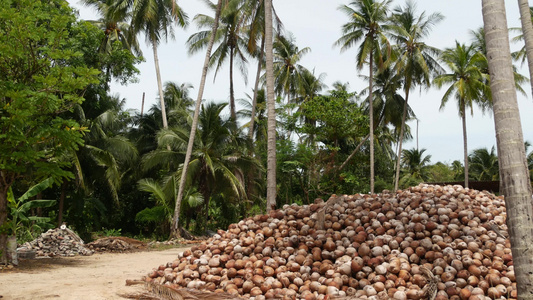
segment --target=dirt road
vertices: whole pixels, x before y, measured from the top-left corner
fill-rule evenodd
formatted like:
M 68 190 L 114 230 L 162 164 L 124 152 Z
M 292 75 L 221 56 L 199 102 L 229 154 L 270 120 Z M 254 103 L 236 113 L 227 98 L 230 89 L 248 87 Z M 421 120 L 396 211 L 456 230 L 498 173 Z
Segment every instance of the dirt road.
M 178 254 L 188 248 L 174 248 L 168 250 L 113 254 L 113 253 L 97 254 L 67 258 L 40 259 L 30 260 L 21 260 L 20 268 L 14 271 L 0 271 L 0 299 L 60 299 L 85 300 L 122 299 L 118 294 L 134 294 L 143 290 L 141 286 L 125 286 L 126 279 L 139 279 L 157 266 L 174 260 Z

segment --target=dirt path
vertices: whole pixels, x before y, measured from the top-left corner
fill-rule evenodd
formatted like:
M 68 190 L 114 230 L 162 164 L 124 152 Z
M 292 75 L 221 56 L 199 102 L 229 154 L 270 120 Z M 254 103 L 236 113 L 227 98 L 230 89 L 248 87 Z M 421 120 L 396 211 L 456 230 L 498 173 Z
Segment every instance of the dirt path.
M 110 253 L 65 258 L 22 260 L 19 269 L 14 271 L 0 271 L 0 299 L 64 299 L 81 300 L 124 299 L 117 294 L 134 294 L 143 290 L 141 286 L 125 286 L 126 279 L 139 279 L 157 266 L 174 260 L 178 254 L 188 248 L 174 248 L 169 250 L 114 254 Z

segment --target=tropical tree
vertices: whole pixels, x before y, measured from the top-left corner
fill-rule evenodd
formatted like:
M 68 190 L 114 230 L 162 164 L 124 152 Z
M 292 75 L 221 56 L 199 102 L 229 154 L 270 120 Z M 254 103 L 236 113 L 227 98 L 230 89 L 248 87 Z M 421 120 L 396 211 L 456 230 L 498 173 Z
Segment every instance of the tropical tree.
M 278 96 L 284 95 L 287 99 L 286 103 L 290 104 L 292 101 L 291 97 L 296 97 L 300 91 L 304 89 L 303 74 L 307 69 L 298 63 L 304 55 L 310 52 L 311 48 L 307 47 L 301 49 L 296 45 L 294 36 L 289 32 L 288 36 L 280 35 L 277 36 L 273 45 L 273 59 L 275 79 L 275 89 Z
M 519 9 L 523 35 L 523 38 L 525 42 L 526 54 L 528 63 L 528 67 L 530 76 L 530 82 L 532 91 L 533 93 L 533 30 L 531 10 L 529 5 L 528 0 L 518 0 Z
M 245 28 L 243 28 L 243 11 L 241 8 L 241 0 L 228 0 L 222 10 L 218 21 L 219 23 L 215 36 L 215 43 L 219 43 L 210 58 L 209 67 L 216 66 L 215 71 L 215 79 L 218 72 L 225 62 L 229 59 L 230 98 L 229 104 L 231 117 L 236 120 L 236 112 L 233 79 L 234 67 L 235 64 L 241 72 L 246 83 L 247 81 L 247 60 L 246 56 L 247 44 L 247 40 L 245 34 Z M 194 17 L 194 22 L 201 28 L 207 28 L 206 30 L 198 32 L 190 36 L 187 42 L 189 53 L 192 54 L 204 49 L 209 43 L 211 32 L 209 29 L 213 27 L 214 18 L 204 14 L 199 14 Z M 216 14 L 217 6 L 209 1 L 205 1 Z
M 179 237 L 179 222 L 181 207 L 181 203 L 183 196 L 188 167 L 192 153 L 196 132 L 198 125 L 198 121 L 203 94 L 205 86 L 205 81 L 207 74 L 212 49 L 215 39 L 215 33 L 217 32 L 222 5 L 226 0 L 218 0 L 217 6 L 216 8 L 214 21 L 212 25 L 211 34 L 207 47 L 203 65 L 201 78 L 192 121 L 190 133 L 188 141 L 186 153 L 182 170 L 178 192 L 175 203 L 174 215 L 172 221 L 171 232 L 171 236 L 175 237 Z
M 374 62 L 377 61 L 380 70 L 383 62 L 383 54 L 382 49 L 389 50 L 388 46 L 388 41 L 385 35 L 386 25 L 388 18 L 388 11 L 391 0 L 384 0 L 378 2 L 374 0 L 354 0 L 348 5 L 342 5 L 338 8 L 351 20 L 342 26 L 342 32 L 343 36 L 336 41 L 334 45 L 341 47 L 341 51 L 345 51 L 361 41 L 357 55 L 356 62 L 358 71 L 362 69 L 363 65 L 369 63 L 369 95 L 368 99 L 369 103 L 370 137 L 370 192 L 374 194 L 374 134 L 373 130 L 374 126 L 373 107 L 373 82 Z
M 498 180 L 499 176 L 499 171 L 498 158 L 495 152 L 495 147 L 493 146 L 490 151 L 486 148 L 480 148 L 473 150 L 469 157 L 470 174 L 473 179 L 480 181 L 493 181 Z
M 424 155 L 425 149 L 418 149 L 414 148 L 409 150 L 407 149 L 402 150 L 402 155 L 401 159 L 402 163 L 402 168 L 404 175 L 402 176 L 401 185 L 404 186 L 410 186 L 418 184 L 425 181 L 429 179 L 429 164 L 431 159 L 431 155 Z
M 139 1 L 127 0 L 114 1 L 111 7 L 112 14 L 116 20 L 125 20 L 130 17 L 132 34 L 144 33 L 148 44 L 152 46 L 160 103 L 161 107 L 163 127 L 167 129 L 168 123 L 166 113 L 159 63 L 158 53 L 157 49 L 162 40 L 166 41 L 169 37 L 173 38 L 174 34 L 173 27 L 174 23 L 181 27 L 185 28 L 188 24 L 188 17 L 186 13 L 182 11 L 176 0 L 141 0 Z
M 267 203 L 266 211 L 269 212 L 276 207 L 276 123 L 275 101 L 274 80 L 273 55 L 273 25 L 272 0 L 265 0 L 265 45 L 266 67 L 267 108 L 267 126 L 268 130 L 267 145 Z
M 468 182 L 469 174 L 466 118 L 467 108 L 472 115 L 474 103 L 478 104 L 483 111 L 490 107 L 490 100 L 484 97 L 490 93 L 486 84 L 488 80 L 482 71 L 481 67 L 486 64 L 486 58 L 482 53 L 476 50 L 474 45 L 467 46 L 456 41 L 456 48 L 448 48 L 441 54 L 441 60 L 450 68 L 450 72 L 436 76 L 433 82 L 439 89 L 445 85 L 450 85 L 443 96 L 440 108 L 442 110 L 452 97 L 456 99 L 458 108 L 459 115 L 462 121 L 464 161 L 464 186 L 468 188 Z
M 68 62 L 77 54 L 68 47 L 77 37 L 70 32 L 78 26 L 73 10 L 61 1 L 21 1 L 0 1 L 0 29 L 3 33 L 0 37 L 0 70 L 0 104 L 1 109 L 0 128 L 0 210 L 0 263 L 7 263 L 7 233 L 5 229 L 7 220 L 7 194 L 9 189 L 16 181 L 31 175 L 36 181 L 52 176 L 57 183 L 64 178 L 73 178 L 72 173 L 67 170 L 71 162 L 57 159 L 63 154 L 77 149 L 83 142 L 83 135 L 86 130 L 73 120 L 65 117 L 64 112 L 70 111 L 74 105 L 83 102 L 82 93 L 88 85 L 97 83 L 97 70 L 89 68 L 85 65 L 73 65 Z
M 533 299 L 533 275 L 531 271 L 533 267 L 533 247 L 533 237 L 530 233 L 533 229 L 533 205 L 531 199 L 531 185 L 528 172 L 525 148 L 516 146 L 524 143 L 514 80 L 505 10 L 505 2 L 501 0 L 482 0 L 482 9 L 487 49 L 487 56 L 491 79 L 490 83 L 493 99 L 493 108 L 497 141 L 497 148 L 502 191 L 506 201 L 507 213 L 507 223 L 509 230 L 517 283 L 518 295 L 519 299 Z
M 99 28 L 104 31 L 105 35 L 100 44 L 99 51 L 109 54 L 112 52 L 113 44 L 116 41 L 120 42 L 124 49 L 128 49 L 137 56 L 141 56 L 142 52 L 135 34 L 130 30 L 130 26 L 125 20 L 117 19 L 119 16 L 113 14 L 113 10 L 112 6 L 114 1 L 108 0 L 81 0 L 84 5 L 93 7 L 100 14 L 101 18 L 97 20 L 90 20 L 90 22 Z
M 440 50 L 425 43 L 423 40 L 429 36 L 433 27 L 444 18 L 440 13 L 433 13 L 428 15 L 424 12 L 417 16 L 416 5 L 413 1 L 407 1 L 405 7 L 400 6 L 395 8 L 391 20 L 391 39 L 396 42 L 394 49 L 394 53 L 397 57 L 395 60 L 395 68 L 398 73 L 403 75 L 405 99 L 405 104 L 403 109 L 402 126 L 400 130 L 398 146 L 398 158 L 396 164 L 396 172 L 394 189 L 397 190 L 398 186 L 403 139 L 405 124 L 407 117 L 407 106 L 410 90 L 417 86 L 424 87 L 429 87 L 431 83 L 431 77 L 440 73 L 442 69 L 436 60 Z

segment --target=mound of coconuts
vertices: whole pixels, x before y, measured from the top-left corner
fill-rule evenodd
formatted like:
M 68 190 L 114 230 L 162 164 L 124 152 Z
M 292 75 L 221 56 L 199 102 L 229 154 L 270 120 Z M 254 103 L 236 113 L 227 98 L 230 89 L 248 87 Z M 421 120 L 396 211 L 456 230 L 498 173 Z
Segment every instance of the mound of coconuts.
M 326 202 L 318 199 L 311 205 L 287 205 L 266 215 L 258 215 L 230 225 L 227 231 L 219 230 L 214 237 L 181 253 L 176 260 L 156 268 L 143 279 L 150 284 L 158 284 L 177 289 L 184 288 L 209 291 L 254 299 L 447 299 L 517 299 L 517 292 L 509 239 L 505 222 L 506 214 L 503 197 L 458 186 L 421 185 L 394 193 L 387 191 L 374 195 L 334 195 Z

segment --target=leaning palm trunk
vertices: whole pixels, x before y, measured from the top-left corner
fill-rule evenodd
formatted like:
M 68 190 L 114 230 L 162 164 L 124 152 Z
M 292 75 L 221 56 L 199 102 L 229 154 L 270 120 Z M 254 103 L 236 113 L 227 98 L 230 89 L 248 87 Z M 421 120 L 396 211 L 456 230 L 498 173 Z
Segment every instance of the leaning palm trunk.
M 528 0 L 518 0 L 520 11 L 522 30 L 525 43 L 530 78 L 532 93 L 533 95 L 533 27 L 531 19 L 531 14 L 529 5 Z
M 267 96 L 267 128 L 268 126 L 267 148 L 267 212 L 275 208 L 276 204 L 276 195 L 277 191 L 276 180 L 276 130 L 275 109 L 274 86 L 273 55 L 273 35 L 272 12 L 272 0 L 265 0 L 265 38 L 266 60 L 266 74 Z
M 164 129 L 167 129 L 168 127 L 166 112 L 166 108 L 163 93 L 162 84 L 159 65 L 159 61 L 157 51 L 157 43 L 153 40 L 152 43 L 154 58 L 156 73 L 157 82 L 159 95 L 160 99 L 161 110 L 163 126 Z
M 409 94 L 409 89 L 406 89 L 406 94 L 405 101 L 403 109 L 402 118 L 402 120 L 399 139 L 397 157 L 396 166 L 396 170 L 394 187 L 394 191 L 397 191 L 398 189 L 399 184 L 400 166 L 402 147 L 404 133 L 406 120 L 407 116 L 408 98 Z
M 487 50 L 487 56 L 490 73 L 490 85 L 493 97 L 493 108 L 497 142 L 500 177 L 507 210 L 507 222 L 510 238 L 518 291 L 518 299 L 533 299 L 533 246 L 533 204 L 531 197 L 531 189 L 519 112 L 510 52 L 504 0 L 482 0 L 482 8 Z
M 212 31 L 207 49 L 203 67 L 201 80 L 192 123 L 185 160 L 183 166 L 182 173 L 178 190 L 178 194 L 176 199 L 174 215 L 171 230 L 171 236 L 175 237 L 179 237 L 179 220 L 181 205 L 181 203 L 183 196 L 185 184 L 188 167 L 192 153 L 193 147 L 198 121 L 201 103 L 205 86 L 205 82 L 213 45 L 214 43 L 216 32 L 218 28 L 218 24 L 223 0 L 218 0 L 217 7 L 213 24 Z M 204 199 L 207 201 L 210 199 Z
M 365 136 L 360 142 L 348 157 L 341 165 L 338 169 L 337 171 L 340 172 L 348 163 L 359 150 L 364 143 L 365 142 L 368 140 L 370 135 Z
M 265 44 L 265 40 L 264 35 L 261 41 L 261 47 L 259 56 L 258 60 L 258 64 L 255 83 L 253 96 L 252 103 L 251 118 L 249 128 L 248 136 L 250 140 L 251 142 L 252 140 L 252 148 L 253 146 L 253 139 L 254 127 L 256 110 L 257 102 L 258 88 L 260 79 L 263 56 Z

